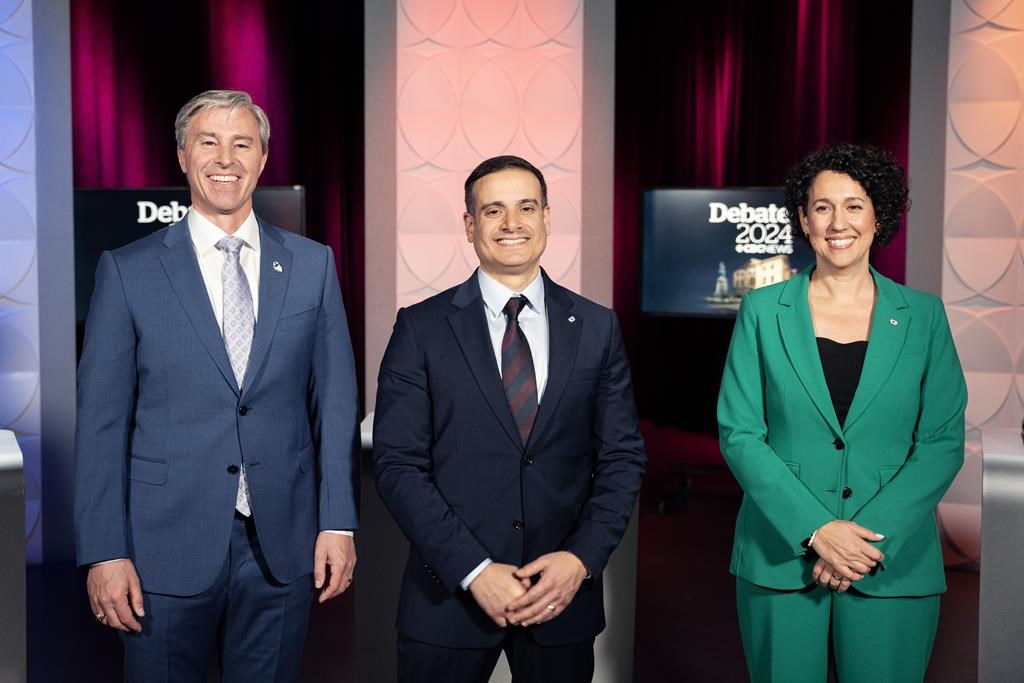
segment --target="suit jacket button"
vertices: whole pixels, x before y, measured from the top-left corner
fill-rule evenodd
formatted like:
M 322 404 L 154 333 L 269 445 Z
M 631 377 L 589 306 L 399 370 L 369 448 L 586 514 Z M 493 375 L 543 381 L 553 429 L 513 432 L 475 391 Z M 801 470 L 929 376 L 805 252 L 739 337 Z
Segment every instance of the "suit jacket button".
M 525 456 L 524 461 L 523 461 L 525 465 L 532 465 L 534 461 L 532 458 L 527 456 L 526 458 Z
M 842 439 L 837 437 L 834 441 L 833 445 L 836 450 L 844 450 L 845 445 Z
M 847 486 L 842 489 L 842 497 L 843 499 L 847 499 L 851 497 L 853 493 L 853 492 L 851 488 Z
M 231 464 L 233 465 L 229 465 L 226 469 L 227 473 L 232 474 L 236 474 L 239 472 L 239 468 L 237 465 Z
M 523 521 L 519 520 L 515 520 L 513 523 L 513 528 L 516 530 L 520 530 L 524 529 L 525 525 Z
M 243 405 L 244 406 L 239 407 L 238 411 L 239 415 L 244 416 L 247 414 L 248 410 L 247 406 Z

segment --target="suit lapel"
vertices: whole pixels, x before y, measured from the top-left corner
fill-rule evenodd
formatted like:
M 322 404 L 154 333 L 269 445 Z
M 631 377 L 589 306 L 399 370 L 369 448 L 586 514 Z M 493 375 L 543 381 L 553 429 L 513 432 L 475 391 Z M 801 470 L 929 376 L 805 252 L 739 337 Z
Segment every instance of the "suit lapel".
M 872 317 L 869 342 L 859 382 L 844 425 L 847 430 L 861 417 L 890 375 L 902 351 L 911 320 L 909 308 L 903 295 L 891 280 L 871 269 L 876 285 L 877 296 Z
M 221 332 L 218 326 L 200 270 L 194 248 L 188 233 L 187 218 L 169 227 L 163 243 L 168 248 L 159 256 L 162 266 L 180 303 L 185 311 L 198 337 L 213 359 L 224 378 L 238 395 L 239 391 L 228 357 Z
M 787 281 L 779 298 L 780 310 L 777 317 L 780 337 L 789 360 L 799 380 L 822 416 L 836 433 L 842 433 L 825 379 L 814 333 L 808 298 L 808 286 L 811 269 L 806 269 Z
M 571 301 L 562 288 L 554 283 L 543 273 L 545 292 L 545 302 L 548 324 L 549 352 L 548 377 L 542 401 L 539 406 L 538 415 L 529 438 L 528 444 L 535 443 L 551 420 L 560 401 L 574 364 L 582 327 L 584 322 L 578 314 L 574 315 Z
M 455 309 L 447 317 L 454 336 L 479 387 L 497 420 L 513 442 L 522 448 L 522 442 L 508 404 L 497 366 L 493 347 L 489 336 L 488 327 L 476 272 L 456 290 L 452 303 Z
M 249 360 L 243 384 L 243 394 L 247 392 L 267 354 L 280 317 L 291 274 L 292 252 L 285 247 L 281 235 L 274 231 L 268 230 L 260 221 L 260 261 L 259 308 Z

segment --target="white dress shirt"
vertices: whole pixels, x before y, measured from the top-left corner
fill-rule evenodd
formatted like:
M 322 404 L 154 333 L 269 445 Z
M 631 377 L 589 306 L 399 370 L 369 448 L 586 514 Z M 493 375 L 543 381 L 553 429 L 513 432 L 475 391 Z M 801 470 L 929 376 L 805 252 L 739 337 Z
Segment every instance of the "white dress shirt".
M 501 373 L 501 346 L 507 323 L 503 310 L 509 299 L 520 295 L 525 296 L 529 303 L 518 315 L 519 324 L 529 344 L 535 371 L 539 407 L 546 385 L 548 374 L 549 344 L 548 321 L 546 314 L 544 286 L 543 279 L 539 273 L 522 292 L 516 292 L 507 288 L 486 274 L 481 267 L 477 272 L 488 325 L 488 329 L 495 355 L 498 372 Z M 483 561 L 459 583 L 465 591 L 472 582 L 493 560 L 489 558 Z

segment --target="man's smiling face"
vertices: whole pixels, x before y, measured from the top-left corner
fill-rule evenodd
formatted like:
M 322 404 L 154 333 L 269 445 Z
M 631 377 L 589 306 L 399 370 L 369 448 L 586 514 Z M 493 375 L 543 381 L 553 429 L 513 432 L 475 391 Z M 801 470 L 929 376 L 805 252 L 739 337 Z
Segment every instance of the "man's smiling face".
M 193 207 L 201 214 L 229 233 L 233 233 L 250 212 L 252 204 L 252 194 L 268 157 L 260 142 L 259 127 L 255 117 L 246 109 L 214 108 L 197 113 L 189 125 L 183 150 L 178 148 L 178 158 L 181 169 L 188 177 Z
M 546 247 L 547 237 L 550 232 L 549 208 L 543 205 L 540 184 L 533 174 L 525 170 L 513 168 L 500 171 L 481 177 L 474 185 L 473 215 L 466 213 L 464 217 L 467 239 L 471 242 L 485 272 L 515 291 L 522 291 L 510 283 L 528 284 L 539 271 L 539 261 Z

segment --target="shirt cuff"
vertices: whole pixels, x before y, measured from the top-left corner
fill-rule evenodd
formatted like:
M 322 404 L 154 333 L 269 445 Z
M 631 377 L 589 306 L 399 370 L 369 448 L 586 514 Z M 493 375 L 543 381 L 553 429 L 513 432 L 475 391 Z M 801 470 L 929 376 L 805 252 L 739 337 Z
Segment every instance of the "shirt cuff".
M 486 567 L 492 563 L 492 559 L 487 558 L 474 568 L 460 583 L 461 588 L 464 590 L 468 590 L 471 583 Z
M 338 530 L 328 529 L 326 530 L 321 530 L 325 533 L 354 537 L 354 530 Z
M 90 567 L 94 567 L 106 564 L 123 560 L 127 559 L 129 558 L 115 558 L 108 560 L 104 561 L 96 562 L 90 565 Z

